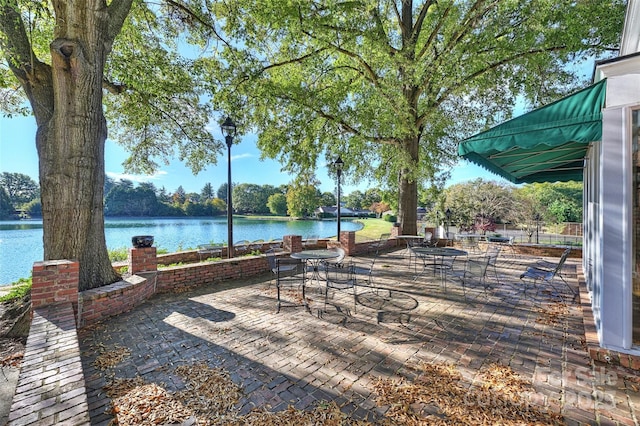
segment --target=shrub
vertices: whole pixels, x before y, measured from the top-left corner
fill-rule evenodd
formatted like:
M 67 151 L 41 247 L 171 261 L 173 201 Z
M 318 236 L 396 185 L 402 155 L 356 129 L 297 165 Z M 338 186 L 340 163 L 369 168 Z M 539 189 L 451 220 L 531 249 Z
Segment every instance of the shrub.
M 32 278 L 31 277 L 27 278 L 22 278 L 17 281 L 12 283 L 12 287 L 10 291 L 5 295 L 0 297 L 0 302 L 3 302 L 24 297 L 30 292 L 32 284 Z
M 397 216 L 396 215 L 386 214 L 383 216 L 383 220 L 389 222 L 394 222 L 394 224 L 397 220 Z
M 123 261 L 128 259 L 128 251 L 127 247 L 122 247 L 114 249 L 109 249 L 108 252 L 109 258 L 111 262 Z

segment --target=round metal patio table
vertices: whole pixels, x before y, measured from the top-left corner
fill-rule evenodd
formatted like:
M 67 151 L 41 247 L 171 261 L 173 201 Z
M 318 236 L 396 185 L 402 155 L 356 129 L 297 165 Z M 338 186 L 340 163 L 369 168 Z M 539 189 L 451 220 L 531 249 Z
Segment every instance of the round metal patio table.
M 415 255 L 423 259 L 423 269 L 414 279 L 415 282 L 425 271 L 427 267 L 427 257 L 433 257 L 434 261 L 433 266 L 435 275 L 435 269 L 438 265 L 437 260 L 439 257 L 440 261 L 439 267 L 441 276 L 441 284 L 446 290 L 446 284 L 444 262 L 445 257 L 453 258 L 454 261 L 457 256 L 467 256 L 468 252 L 454 248 L 442 247 L 417 247 L 412 249 Z
M 296 259 L 300 259 L 304 260 L 312 265 L 312 274 L 310 280 L 312 281 L 315 279 L 319 284 L 319 266 L 320 262 L 326 260 L 339 257 L 340 254 L 336 250 L 322 249 L 317 249 L 315 250 L 304 250 L 300 252 L 291 253 L 290 257 Z M 306 273 L 306 267 L 305 269 L 305 275 Z

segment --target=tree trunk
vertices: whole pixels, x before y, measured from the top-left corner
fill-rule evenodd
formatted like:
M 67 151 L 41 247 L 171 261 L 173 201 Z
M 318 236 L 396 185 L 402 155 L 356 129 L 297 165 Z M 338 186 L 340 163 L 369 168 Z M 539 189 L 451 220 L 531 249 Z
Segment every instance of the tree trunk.
M 401 225 L 403 235 L 417 235 L 417 183 L 413 176 L 415 167 L 408 167 L 401 170 L 399 178 L 399 186 L 398 221 Z M 419 139 L 416 137 L 404 142 L 405 152 L 409 155 L 413 164 L 417 166 L 418 158 L 418 149 Z
M 49 120 L 40 120 L 36 140 L 40 164 L 39 168 L 42 205 L 45 260 L 62 259 L 77 259 L 80 263 L 80 291 L 114 282 L 118 278 L 109 261 L 104 233 L 103 197 L 104 175 L 104 149 L 107 131 L 102 108 L 102 77 L 106 54 L 107 13 L 79 13 L 97 8 L 100 2 L 88 1 L 81 5 L 68 6 L 61 2 L 57 4 L 58 28 L 50 48 L 52 58 L 53 112 Z
M 17 0 L 0 1 L 0 46 L 10 69 L 20 82 L 31 105 L 37 124 L 36 144 L 38 149 L 43 222 L 44 260 L 70 259 L 80 261 L 80 291 L 114 282 L 119 278 L 112 268 L 108 255 L 104 233 L 103 194 L 104 180 L 104 150 L 107 132 L 102 106 L 102 87 L 104 66 L 114 40 L 129 13 L 133 0 L 110 0 L 108 6 L 106 0 L 51 0 L 55 17 L 53 41 L 50 45 L 51 66 L 39 60 L 28 36 Z

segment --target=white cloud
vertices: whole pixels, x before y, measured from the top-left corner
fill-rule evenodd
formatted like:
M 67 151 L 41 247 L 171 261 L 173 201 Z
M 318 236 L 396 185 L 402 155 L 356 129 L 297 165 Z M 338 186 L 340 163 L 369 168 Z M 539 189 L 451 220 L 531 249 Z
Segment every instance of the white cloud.
M 151 175 L 142 175 L 122 173 L 110 172 L 107 171 L 106 174 L 109 177 L 115 180 L 128 180 L 139 183 L 143 182 L 147 182 L 150 180 L 158 180 L 169 173 L 165 171 L 159 171 Z
M 232 155 L 231 158 L 232 162 L 233 161 L 246 158 L 252 158 L 255 156 L 249 153 L 244 153 L 242 154 L 236 155 Z

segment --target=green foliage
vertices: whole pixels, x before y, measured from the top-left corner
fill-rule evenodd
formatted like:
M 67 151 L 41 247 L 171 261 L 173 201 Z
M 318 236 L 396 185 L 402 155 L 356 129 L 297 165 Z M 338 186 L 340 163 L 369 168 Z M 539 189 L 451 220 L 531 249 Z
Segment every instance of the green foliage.
M 153 216 L 158 210 L 158 203 L 155 191 L 155 187 L 149 183 L 143 183 L 134 189 L 132 181 L 122 180 L 114 184 L 106 196 L 104 209 L 107 216 Z
M 371 207 L 380 203 L 381 203 L 383 198 L 382 193 L 378 188 L 370 188 L 365 191 L 361 202 L 362 208 L 372 210 Z
M 383 216 L 383 220 L 387 222 L 397 222 L 397 217 L 396 215 L 386 214 Z
M 199 194 L 186 194 L 180 186 L 171 198 L 163 187 L 159 192 L 151 183 L 140 183 L 136 188 L 132 181 L 122 180 L 117 182 L 111 181 L 109 185 L 110 190 L 105 199 L 105 216 L 166 216 L 179 217 L 187 215 L 196 217 L 220 215 L 226 211 L 226 206 L 222 200 L 216 198 L 210 199 Z M 174 200 L 186 199 L 183 203 L 173 203 Z
M 355 190 L 345 197 L 345 203 L 346 207 L 353 209 L 361 209 L 365 208 L 364 198 L 364 194 L 359 190 Z M 370 206 L 365 206 L 368 207 Z
M 0 297 L 0 302 L 4 302 L 24 297 L 29 294 L 31 289 L 32 283 L 32 278 L 31 277 L 27 278 L 22 278 L 15 282 L 11 283 L 11 290 L 5 295 Z
M 226 212 L 226 203 L 222 200 L 219 198 L 214 198 L 214 199 L 207 202 L 210 206 L 212 214 L 213 215 L 219 215 L 225 212 Z
M 4 188 L 12 204 L 17 207 L 39 198 L 40 193 L 38 184 L 26 174 L 4 172 L 0 174 L 0 187 Z
M 226 205 L 228 194 L 228 184 L 226 183 L 222 183 L 224 184 L 221 184 L 217 191 L 217 198 L 222 199 Z
M 235 212 L 259 214 L 269 213 L 268 200 L 271 195 L 278 193 L 277 189 L 271 185 L 261 185 L 245 183 L 233 185 L 233 208 Z
M 344 178 L 356 181 L 374 179 L 393 191 L 395 200 L 384 199 L 406 219 L 416 201 L 412 198 L 416 188 L 442 187 L 450 165 L 456 160 L 456 142 L 511 116 L 518 95 L 526 100 L 528 107 L 547 103 L 586 83 L 571 71 L 571 65 L 592 57 L 604 58 L 615 52 L 623 22 L 625 1 L 617 0 L 594 2 L 528 2 L 504 1 L 489 3 L 446 1 L 383 2 L 371 0 L 352 2 L 292 2 L 239 0 L 230 5 L 222 5 L 213 11 L 231 42 L 223 45 L 223 61 L 211 65 L 211 82 L 223 82 L 216 98 L 225 110 L 243 112 L 242 121 L 260 128 L 258 144 L 265 156 L 283 161 L 285 170 L 297 174 L 313 172 L 319 165 L 331 163 L 338 153 L 345 162 Z
M 451 223 L 465 229 L 491 229 L 493 224 L 499 222 L 511 222 L 528 231 L 534 230 L 536 226 L 536 215 L 540 215 L 541 219 L 547 224 L 567 222 L 580 222 L 582 215 L 582 184 L 575 182 L 529 184 L 518 187 L 478 179 L 454 185 L 444 190 L 442 200 L 432 201 L 433 207 L 429 214 L 430 220 L 435 222 L 434 211 L 438 212 L 440 223 L 446 221 L 444 211 L 448 208 L 451 213 Z
M 172 196 L 172 202 L 176 205 L 181 205 L 185 203 L 187 199 L 186 197 L 186 193 L 182 186 L 180 185 L 176 190 Z
M 14 207 L 9 196 L 4 188 L 0 186 L 0 219 L 10 219 L 14 214 Z
M 213 187 L 211 183 L 206 183 L 204 187 L 202 188 L 201 193 L 202 198 L 206 201 L 215 199 L 215 191 L 214 193 Z
M 24 210 L 25 208 L 26 214 L 30 217 L 41 217 L 42 215 L 42 209 L 41 200 L 39 199 L 35 199 L 24 205 Z
M 319 183 L 314 176 L 309 177 L 305 176 L 301 176 L 290 185 L 286 195 L 288 211 L 290 216 L 297 217 L 308 217 L 312 215 L 315 210 L 319 205 L 321 194 L 318 189 Z
M 578 182 L 559 182 L 557 183 L 535 183 L 524 187 L 520 190 L 524 196 L 528 196 L 535 200 L 537 207 L 537 212 L 541 214 L 545 221 L 558 223 L 563 222 L 582 222 L 582 183 Z
M 444 218 L 444 213 L 448 208 L 451 213 L 450 223 L 469 230 L 484 230 L 492 228 L 492 224 L 509 218 L 514 206 L 512 194 L 512 187 L 492 181 L 486 181 L 482 179 L 477 179 L 469 182 L 453 185 L 444 191 L 445 200 L 440 216 Z
M 118 248 L 108 249 L 109 258 L 111 262 L 114 262 L 123 261 L 128 259 L 128 248 L 126 247 L 122 247 Z
M 287 202 L 286 195 L 281 193 L 276 193 L 269 196 L 267 203 L 269 210 L 272 214 L 277 215 L 283 216 L 287 214 Z
M 331 192 L 326 192 L 322 193 L 319 201 L 319 205 L 322 206 L 335 206 L 337 203 L 337 199 L 335 195 Z

